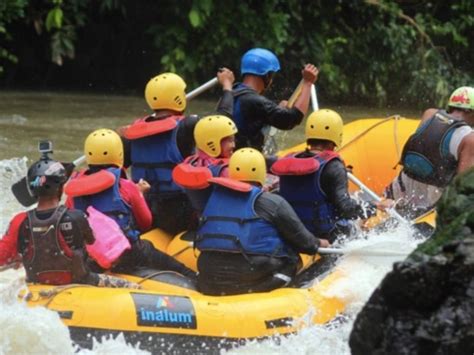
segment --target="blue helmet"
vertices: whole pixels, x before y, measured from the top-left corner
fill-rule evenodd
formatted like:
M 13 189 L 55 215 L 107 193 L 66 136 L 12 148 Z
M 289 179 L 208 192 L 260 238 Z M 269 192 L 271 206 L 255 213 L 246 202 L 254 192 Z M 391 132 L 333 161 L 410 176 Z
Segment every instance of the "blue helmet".
M 280 64 L 278 59 L 275 54 L 270 51 L 266 49 L 260 48 L 255 48 L 246 52 L 243 56 L 241 60 L 241 75 L 248 74 L 252 74 L 261 76 L 265 75 L 270 72 L 276 72 L 280 70 Z

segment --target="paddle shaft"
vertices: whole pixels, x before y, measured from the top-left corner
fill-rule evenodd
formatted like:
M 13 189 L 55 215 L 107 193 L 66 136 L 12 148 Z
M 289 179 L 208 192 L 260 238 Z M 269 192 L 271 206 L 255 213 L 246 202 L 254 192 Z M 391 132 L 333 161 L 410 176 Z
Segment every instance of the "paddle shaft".
M 197 88 L 186 94 L 186 98 L 187 100 L 191 100 L 197 96 L 210 89 L 218 84 L 218 79 L 215 77 Z
M 302 79 L 297 86 L 288 100 L 287 107 L 289 108 L 293 107 L 296 101 L 301 93 L 304 82 L 304 80 Z
M 373 200 L 377 202 L 381 202 L 382 200 L 377 194 L 370 189 L 356 177 L 352 174 L 352 173 L 348 172 L 347 173 L 348 178 L 362 190 L 368 194 Z M 398 220 L 403 223 L 410 223 L 396 211 L 392 208 L 391 208 L 387 210 L 390 215 Z
M 366 249 L 368 250 L 362 249 L 349 249 L 327 248 L 318 248 L 318 253 L 322 255 L 345 255 L 352 254 L 350 255 L 371 256 L 406 256 L 408 253 L 399 252 L 388 250 L 374 250 Z

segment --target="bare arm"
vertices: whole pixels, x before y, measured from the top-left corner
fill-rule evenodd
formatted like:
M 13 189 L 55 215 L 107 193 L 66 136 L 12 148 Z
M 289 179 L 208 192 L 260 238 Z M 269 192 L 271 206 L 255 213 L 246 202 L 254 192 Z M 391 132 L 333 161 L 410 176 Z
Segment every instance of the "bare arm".
M 431 108 L 425 111 L 422 116 L 421 119 L 420 125 L 422 124 L 429 119 L 434 116 L 434 115 L 438 110 L 439 109 Z
M 474 132 L 465 136 L 462 140 L 458 148 L 458 161 L 457 174 L 461 173 L 469 169 L 474 166 Z

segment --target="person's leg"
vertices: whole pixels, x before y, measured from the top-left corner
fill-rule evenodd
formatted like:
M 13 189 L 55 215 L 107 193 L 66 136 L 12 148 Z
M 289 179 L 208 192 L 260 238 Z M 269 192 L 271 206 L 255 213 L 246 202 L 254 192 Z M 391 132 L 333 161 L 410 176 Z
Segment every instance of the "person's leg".
M 152 243 L 146 240 L 140 241 L 141 245 L 141 252 L 145 260 L 148 267 L 154 268 L 162 270 L 174 271 L 179 273 L 189 278 L 194 281 L 196 278 L 196 273 L 169 255 L 155 248 Z

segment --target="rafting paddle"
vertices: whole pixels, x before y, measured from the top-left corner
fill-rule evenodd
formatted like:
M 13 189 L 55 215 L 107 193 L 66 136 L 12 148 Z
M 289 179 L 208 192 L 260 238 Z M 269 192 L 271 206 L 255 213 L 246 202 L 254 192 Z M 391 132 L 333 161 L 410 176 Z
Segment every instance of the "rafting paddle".
M 27 184 L 27 179 L 28 178 L 24 177 L 18 181 L 11 186 L 11 190 L 17 200 L 21 204 L 25 207 L 29 207 L 37 202 L 36 198 L 30 194 Z M 218 83 L 218 79 L 215 77 L 197 88 L 186 94 L 186 99 L 191 100 L 197 96 L 208 90 L 213 87 Z M 74 168 L 81 164 L 85 161 L 85 156 L 82 156 L 70 163 L 63 163 L 69 175 L 71 174 Z
M 408 251 L 407 248 L 402 248 L 408 246 L 405 243 L 396 241 L 383 241 L 379 242 L 373 243 L 372 244 L 352 246 L 347 246 L 343 248 L 318 248 L 318 253 L 323 255 L 330 254 L 337 255 L 360 256 L 372 256 L 391 257 L 389 256 L 398 257 L 405 257 L 410 254 L 413 248 L 410 245 Z

